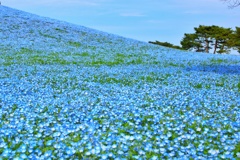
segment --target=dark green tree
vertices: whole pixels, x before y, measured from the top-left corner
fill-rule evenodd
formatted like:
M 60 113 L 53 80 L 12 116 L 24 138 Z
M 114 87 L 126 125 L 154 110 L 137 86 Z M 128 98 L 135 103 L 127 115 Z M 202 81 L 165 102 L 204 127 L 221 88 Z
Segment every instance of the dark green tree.
M 210 49 L 214 54 L 218 53 L 222 54 L 223 53 L 229 53 L 232 49 L 236 49 L 240 54 L 240 27 L 236 27 L 236 31 L 234 31 L 230 28 L 226 28 L 217 26 L 215 25 L 209 26 L 199 25 L 199 27 L 194 27 L 195 33 L 188 34 L 186 32 L 181 42 L 182 47 L 173 45 L 173 44 L 166 42 L 161 42 L 157 41 L 153 42 L 150 41 L 149 43 L 155 44 L 172 48 L 187 50 L 189 50 L 197 52 L 204 52 L 209 53 Z
M 240 27 L 236 27 L 236 30 L 234 32 L 231 44 L 234 49 L 238 50 L 239 54 L 240 52 Z
M 192 50 L 196 52 L 203 52 L 204 50 L 204 49 L 199 39 L 198 38 L 197 34 L 184 34 L 184 37 L 180 43 L 181 43 L 183 49 L 186 50 Z
M 204 52 L 209 53 L 210 49 L 212 49 L 212 45 L 213 47 L 213 53 L 228 53 L 233 45 L 234 44 L 233 41 L 234 41 L 233 36 L 233 31 L 229 28 L 225 28 L 213 25 L 211 26 L 207 26 L 201 25 L 198 27 L 194 27 L 195 33 L 191 34 L 185 34 L 183 39 L 181 42 L 182 48 L 185 49 L 189 50 L 193 50 L 197 52 Z
M 179 49 L 183 49 L 179 46 L 177 46 L 172 44 L 168 42 L 164 42 L 154 41 L 156 42 L 149 41 L 149 43 L 150 43 L 163 46 L 171 48 Z
M 239 54 L 240 52 L 240 27 L 236 27 L 236 34 L 235 32 L 236 36 L 236 40 L 235 38 L 236 46 L 237 47 Z
M 227 53 L 229 52 L 232 45 L 233 31 L 232 32 L 231 28 L 225 28 L 213 25 L 211 28 L 210 36 L 213 42 L 211 45 L 212 45 L 214 50 L 213 52 L 215 55 L 216 51 L 218 53 Z
M 204 47 L 205 52 L 208 53 L 209 53 L 209 51 L 211 48 L 210 43 L 212 43 L 211 35 L 212 33 L 212 28 L 213 27 L 209 26 L 200 25 L 199 27 L 195 27 L 194 30 L 195 30 L 195 34 L 196 34 L 198 38 L 200 43 L 202 43 L 202 44 Z

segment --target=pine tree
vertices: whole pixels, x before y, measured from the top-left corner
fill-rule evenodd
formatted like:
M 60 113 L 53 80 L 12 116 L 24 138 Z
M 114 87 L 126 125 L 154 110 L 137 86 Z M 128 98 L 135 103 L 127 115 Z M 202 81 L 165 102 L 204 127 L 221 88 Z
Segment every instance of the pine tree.
M 236 27 L 236 30 L 233 35 L 233 40 L 232 45 L 234 49 L 237 49 L 240 54 L 240 27 Z
M 200 41 L 200 42 L 204 44 L 204 48 L 206 53 L 209 53 L 210 48 L 211 50 L 210 43 L 212 43 L 213 42 L 211 38 L 212 30 L 211 26 L 207 26 L 201 25 L 197 28 L 196 26 L 194 29 Z
M 179 46 L 174 45 L 168 42 L 164 42 L 156 41 L 155 42 L 149 41 L 149 43 L 150 43 L 163 46 L 171 48 L 180 49 L 180 50 L 183 49 Z
M 233 37 L 233 31 L 229 28 L 225 28 L 213 25 L 211 26 L 207 26 L 201 25 L 198 27 L 194 27 L 195 33 L 191 34 L 185 34 L 183 39 L 181 42 L 182 48 L 187 50 L 192 49 L 196 51 L 197 52 L 204 52 L 209 53 L 210 49 L 212 49 L 212 45 L 213 47 L 213 53 L 229 53 L 231 47 L 233 47 L 234 41 L 235 41 Z
M 233 32 L 230 28 L 225 28 L 217 26 L 213 26 L 215 25 L 211 26 L 211 37 L 213 41 L 214 51 L 213 53 L 215 54 L 216 52 L 219 53 L 228 53 L 230 51 L 231 45 L 230 41 L 232 40 Z
M 198 38 L 197 34 L 184 34 L 184 37 L 180 43 L 181 43 L 183 49 L 188 50 L 194 50 L 196 52 L 203 52 L 204 50 L 204 49 L 199 39 Z

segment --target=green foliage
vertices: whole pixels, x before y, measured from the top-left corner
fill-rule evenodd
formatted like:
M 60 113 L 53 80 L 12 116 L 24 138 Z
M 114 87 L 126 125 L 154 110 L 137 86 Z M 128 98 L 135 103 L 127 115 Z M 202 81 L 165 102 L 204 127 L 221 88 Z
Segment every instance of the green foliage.
M 4 150 L 4 148 L 0 148 L 0 154 L 2 154 Z
M 50 150 L 53 151 L 54 151 L 54 147 L 50 146 L 48 146 L 42 149 L 43 154 L 44 153 Z
M 78 42 L 69 41 L 69 45 L 76 47 L 80 47 L 82 45 L 80 44 L 82 43 Z
M 182 47 L 173 45 L 173 44 L 166 42 L 161 42 L 157 41 L 153 42 L 150 41 L 149 43 L 155 44 L 167 47 L 184 50 L 189 50 L 197 52 L 204 52 L 209 53 L 211 49 L 213 49 L 213 53 L 221 53 L 219 54 L 225 53 L 229 53 L 231 49 L 237 49 L 240 54 L 240 28 L 236 26 L 236 31 L 234 31 L 230 28 L 218 27 L 220 26 L 213 25 L 211 26 L 199 25 L 199 27 L 194 27 L 195 33 L 185 33 L 183 38 L 181 42 Z
M 55 30 L 61 33 L 66 33 L 66 31 L 62 29 L 58 28 L 55 28 Z
M 198 27 L 194 27 L 195 33 L 189 34 L 185 34 L 184 37 L 181 42 L 182 48 L 188 50 L 193 50 L 197 52 L 204 52 L 209 53 L 210 49 L 214 48 L 213 49 L 213 53 L 221 53 L 219 54 L 225 53 L 229 53 L 230 49 L 235 46 L 235 48 L 240 48 L 240 41 L 237 46 L 237 42 L 240 38 L 236 35 L 240 34 L 240 30 L 239 33 L 234 33 L 232 29 L 228 28 L 225 28 L 213 25 L 211 26 L 207 26 L 201 25 Z
M 149 43 L 150 43 L 163 46 L 171 48 L 179 49 L 182 50 L 183 48 L 179 46 L 174 45 L 168 42 L 158 42 L 160 41 L 153 42 L 149 41 Z
M 44 37 L 47 38 L 58 39 L 58 38 L 49 34 L 43 33 L 39 31 L 39 34 Z
M 225 28 L 216 26 L 211 26 L 211 33 L 210 37 L 215 40 L 213 44 L 211 45 L 214 46 L 214 52 L 212 53 L 228 53 L 230 48 L 230 46 L 232 46 L 233 31 L 229 28 Z M 218 48 L 218 52 L 217 50 Z
M 199 25 L 198 29 L 197 27 L 194 28 L 195 32 L 196 36 L 197 34 L 198 40 L 204 47 L 205 45 L 204 49 L 206 53 L 209 53 L 210 48 L 211 50 L 210 44 L 212 41 L 211 37 L 210 39 L 212 32 L 212 27 L 210 26 Z
M 181 43 L 183 49 L 187 50 L 192 49 L 193 49 L 197 52 L 203 52 L 204 50 L 202 44 L 199 42 L 197 34 L 185 34 L 184 37 L 180 43 Z
M 240 81 L 237 85 L 238 90 L 240 93 Z
M 76 151 L 78 152 L 75 152 L 74 156 L 78 158 L 79 159 L 83 159 L 84 155 L 82 152 Z
M 38 64 L 43 65 L 50 65 L 54 64 L 67 65 L 75 65 L 98 66 L 104 65 L 108 66 L 125 65 L 130 65 L 134 64 L 138 65 L 143 64 L 159 64 L 159 62 L 156 57 L 149 54 L 142 53 L 140 54 L 124 54 L 120 53 L 110 54 L 111 58 L 107 58 L 102 55 L 104 54 L 93 54 L 86 51 L 80 52 L 50 52 L 47 54 L 38 50 L 34 50 L 31 48 L 20 48 L 19 50 L 15 51 L 14 56 L 13 56 L 9 54 L 1 54 L 0 57 L 0 61 L 1 61 L 0 65 L 8 66 L 14 64 L 34 65 Z M 82 44 L 78 42 L 68 41 L 70 42 L 66 42 L 73 47 L 81 47 Z
M 232 39 L 232 43 L 231 43 L 234 49 L 238 50 L 239 54 L 240 52 L 240 27 L 236 27 L 236 30 L 233 35 Z
M 209 61 L 213 64 L 220 64 L 224 62 L 224 60 L 222 59 L 216 59 L 214 58 Z
M 194 88 L 199 89 L 203 88 L 202 84 L 199 83 L 199 84 L 194 85 Z
M 82 52 L 80 55 L 80 56 L 87 57 L 89 56 L 89 53 L 87 52 Z
M 233 149 L 234 155 L 234 157 L 237 157 L 237 153 L 240 153 L 240 143 L 239 141 L 236 145 L 234 151 Z M 239 157 L 238 156 L 238 158 L 239 158 Z

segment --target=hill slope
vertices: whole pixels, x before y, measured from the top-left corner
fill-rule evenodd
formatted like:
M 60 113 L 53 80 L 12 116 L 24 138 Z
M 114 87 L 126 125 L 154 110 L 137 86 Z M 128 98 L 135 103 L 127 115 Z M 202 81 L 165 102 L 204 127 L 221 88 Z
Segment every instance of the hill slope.
M 42 17 L 2 6 L 0 6 L 0 133 L 0 157 L 11 159 L 17 157 L 33 159 L 64 158 L 114 159 L 118 158 L 137 159 L 170 159 L 174 157 L 180 158 L 207 159 L 211 158 L 236 159 L 239 154 L 240 147 L 240 56 L 226 55 L 217 55 L 185 52 L 162 47 L 71 24 L 64 22 Z

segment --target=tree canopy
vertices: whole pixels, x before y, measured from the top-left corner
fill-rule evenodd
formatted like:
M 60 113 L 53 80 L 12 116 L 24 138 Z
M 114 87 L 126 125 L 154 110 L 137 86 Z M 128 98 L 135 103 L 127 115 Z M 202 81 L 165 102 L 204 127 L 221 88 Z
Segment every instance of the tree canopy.
M 231 48 L 235 46 L 235 48 L 237 44 L 235 44 L 238 38 L 234 33 L 234 31 L 230 28 L 225 28 L 213 25 L 211 26 L 207 26 L 201 25 L 198 27 L 194 27 L 195 33 L 189 34 L 185 34 L 184 37 L 181 42 L 182 48 L 187 49 L 185 50 L 190 50 L 198 52 L 204 52 L 209 53 L 211 49 L 213 49 L 213 53 L 229 53 Z
M 198 52 L 202 52 L 204 51 L 203 46 L 200 42 L 199 38 L 198 38 L 197 34 L 186 34 L 185 32 L 183 40 L 181 42 L 182 48 L 185 50 L 192 50 Z
M 172 44 L 167 42 L 158 42 L 160 41 L 152 42 L 150 41 L 149 43 L 155 44 L 168 47 L 179 49 L 188 50 L 196 52 L 204 52 L 209 53 L 210 51 L 214 53 L 214 54 L 218 53 L 220 54 L 224 53 L 228 53 L 233 49 L 238 50 L 239 54 L 240 52 L 240 27 L 236 27 L 236 30 L 232 30 L 231 28 L 227 28 L 221 27 L 214 25 L 210 26 L 200 25 L 199 26 L 194 28 L 195 33 L 185 33 L 183 38 L 180 43 L 181 43 L 181 47 Z
M 236 29 L 233 36 L 233 40 L 232 45 L 233 43 L 233 48 L 238 50 L 239 54 L 240 52 L 240 27 L 236 27 Z
M 179 49 L 183 49 L 179 46 L 177 46 L 172 44 L 168 42 L 164 42 L 154 41 L 156 42 L 149 41 L 149 43 L 155 44 L 167 47 L 172 48 Z

